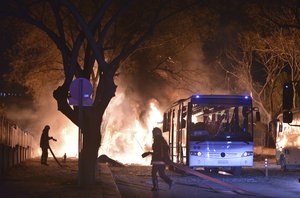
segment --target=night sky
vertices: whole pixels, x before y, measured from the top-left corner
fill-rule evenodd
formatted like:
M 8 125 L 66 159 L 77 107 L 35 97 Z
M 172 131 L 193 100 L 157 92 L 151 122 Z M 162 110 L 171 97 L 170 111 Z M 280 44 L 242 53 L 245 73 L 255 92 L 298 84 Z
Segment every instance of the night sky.
M 15 97 L 7 97 L 9 98 L 0 97 L 1 101 L 7 102 L 10 103 L 19 103 L 25 101 L 31 101 L 30 97 L 26 92 L 26 88 L 21 85 L 17 83 L 12 82 L 7 79 L 9 74 L 9 73 L 12 69 L 9 64 L 10 64 L 9 57 L 8 53 L 17 40 L 17 36 L 16 32 L 19 30 L 16 30 L 14 26 L 12 25 L 13 21 L 11 20 L 2 20 L 1 18 L 0 23 L 1 27 L 0 32 L 0 92 L 13 93 Z M 20 97 L 22 98 L 20 101 Z
M 7 49 L 9 48 L 12 43 L 11 44 L 11 40 L 9 32 L 6 31 L 5 28 L 1 28 L 0 31 L 0 44 L 1 42 L 0 49 L 0 65 L 1 83 L 2 83 L 4 79 L 3 79 L 2 75 L 8 72 L 9 70 L 8 61 L 5 54 Z

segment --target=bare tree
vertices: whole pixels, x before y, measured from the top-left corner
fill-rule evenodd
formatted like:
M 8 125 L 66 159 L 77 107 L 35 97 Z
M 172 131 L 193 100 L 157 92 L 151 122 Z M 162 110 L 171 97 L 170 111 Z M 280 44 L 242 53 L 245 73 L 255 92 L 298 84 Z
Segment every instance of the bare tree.
M 155 27 L 163 21 L 188 7 L 192 4 L 183 4 L 169 3 L 169 1 L 157 1 L 145 2 L 131 0 L 125 1 L 112 1 L 108 0 L 100 1 L 72 1 L 68 0 L 28 1 L 8 1 L 1 1 L 1 15 L 16 17 L 36 27 L 46 34 L 56 46 L 60 53 L 63 67 L 64 79 L 63 83 L 52 93 L 57 102 L 58 110 L 60 111 L 74 123 L 82 129 L 83 137 L 83 147 L 81 153 L 80 172 L 79 179 L 81 185 L 86 185 L 94 183 L 95 179 L 95 172 L 97 153 L 100 146 L 101 138 L 100 128 L 104 112 L 110 101 L 115 96 L 116 86 L 114 82 L 114 77 L 118 69 L 124 60 L 136 50 L 153 32 Z M 94 101 L 93 106 L 89 107 L 84 107 L 82 111 L 83 122 L 79 122 L 78 115 L 79 108 L 75 106 L 71 107 L 68 103 L 68 93 L 69 87 L 74 77 L 82 77 L 92 81 L 95 91 L 93 95 Z
M 258 106 L 260 110 L 266 117 L 266 121 L 272 120 L 278 116 L 281 111 L 280 105 L 281 103 L 275 95 L 281 89 L 278 89 L 278 79 L 280 78 L 282 71 L 286 65 L 279 55 L 280 53 L 278 47 L 273 45 L 276 44 L 277 37 L 262 38 L 259 34 L 243 34 L 245 35 L 240 35 L 237 49 L 233 49 L 226 51 L 226 57 L 230 60 L 230 64 L 225 66 L 220 64 L 225 71 L 235 77 L 240 84 L 240 87 L 252 95 L 254 103 Z M 275 131 L 273 131 L 272 136 L 275 141 Z
M 299 42 L 300 16 L 300 0 L 292 0 L 290 1 L 278 1 L 273 4 L 264 4 L 261 9 L 260 18 L 264 24 L 265 27 L 269 26 L 268 27 L 278 32 L 279 39 L 276 41 L 279 45 L 278 47 L 281 51 L 280 57 L 287 63 L 287 65 L 290 69 L 290 81 L 299 81 L 300 77 L 299 54 Z M 293 86 L 294 92 L 293 105 L 294 109 L 296 107 L 297 95 L 299 93 L 296 89 L 296 85 Z M 282 37 L 289 38 L 287 39 L 282 39 Z
M 300 37 L 300 33 L 299 30 L 291 29 L 293 30 L 290 30 L 286 33 L 283 31 L 278 32 L 277 36 L 277 40 L 278 50 L 279 51 L 278 55 L 286 64 L 289 67 L 290 71 L 290 80 L 293 81 L 299 81 L 300 79 L 300 45 L 299 41 Z M 299 91 L 297 90 L 295 84 L 293 87 L 294 91 L 293 100 L 293 108 L 296 108 L 297 104 L 296 103 L 298 97 Z

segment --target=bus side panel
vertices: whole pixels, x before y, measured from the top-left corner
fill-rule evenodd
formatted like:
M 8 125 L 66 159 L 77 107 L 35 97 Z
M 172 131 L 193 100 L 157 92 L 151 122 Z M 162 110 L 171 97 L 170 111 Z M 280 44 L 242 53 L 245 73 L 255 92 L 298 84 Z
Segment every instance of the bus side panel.
M 289 165 L 295 166 L 300 165 L 300 149 L 296 148 L 285 148 L 289 151 L 288 152 L 285 156 L 286 164 Z
M 276 149 L 276 156 L 277 164 L 281 164 L 282 162 L 280 161 L 284 160 L 284 162 L 287 166 L 291 165 L 292 166 L 299 166 L 300 164 L 300 115 L 300 111 L 296 111 L 295 113 L 294 111 L 294 117 L 293 122 L 289 124 L 285 123 L 282 122 L 282 116 L 281 114 L 278 118 L 277 126 Z

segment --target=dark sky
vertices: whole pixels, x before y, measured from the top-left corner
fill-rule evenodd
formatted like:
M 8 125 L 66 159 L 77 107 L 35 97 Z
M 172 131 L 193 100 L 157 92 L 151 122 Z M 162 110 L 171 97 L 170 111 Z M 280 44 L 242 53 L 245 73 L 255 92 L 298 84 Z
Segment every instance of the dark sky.
M 0 31 L 0 91 L 8 91 L 21 93 L 25 90 L 19 85 L 15 83 L 9 83 L 5 76 L 5 75 L 9 73 L 10 69 L 9 62 L 9 57 L 7 54 L 9 49 L 13 46 L 16 36 L 15 31 L 12 26 L 5 21 L 0 21 L 1 28 Z
M 32 99 L 30 95 L 26 94 L 26 89 L 19 84 L 10 82 L 8 82 L 6 75 L 9 73 L 10 69 L 9 63 L 9 59 L 7 54 L 7 50 L 10 49 L 13 44 L 15 39 L 14 35 L 14 30 L 10 28 L 4 24 L 0 22 L 1 27 L 0 32 L 0 93 L 2 93 L 0 96 L 0 105 L 6 104 L 4 106 L 15 104 L 19 105 L 23 105 L 23 102 L 27 104 L 32 101 Z M 6 94 L 4 98 L 4 93 Z M 9 92 L 9 97 L 8 95 Z
M 1 42 L 0 49 L 0 71 L 1 75 L 9 71 L 8 62 L 7 58 L 5 54 L 5 52 L 9 47 L 11 44 L 11 40 L 9 32 L 5 31 L 5 28 L 1 28 L 0 31 L 0 44 Z M 2 78 L 1 79 L 2 81 Z

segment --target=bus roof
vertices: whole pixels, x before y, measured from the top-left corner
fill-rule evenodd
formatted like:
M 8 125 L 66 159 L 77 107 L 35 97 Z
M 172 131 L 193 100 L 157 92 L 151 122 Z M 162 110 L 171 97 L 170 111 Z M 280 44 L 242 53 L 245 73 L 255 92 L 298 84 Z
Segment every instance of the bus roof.
M 218 104 L 227 106 L 233 106 L 237 105 L 250 106 L 252 105 L 252 100 L 250 96 L 236 95 L 194 95 L 192 96 L 191 97 L 191 102 L 194 104 L 205 105 L 209 106 L 210 105 L 218 105 Z
M 205 106 L 215 105 L 234 106 L 238 105 L 249 106 L 251 107 L 252 105 L 252 100 L 251 96 L 245 95 L 193 95 L 188 98 L 184 99 L 182 99 L 173 104 L 173 106 L 174 106 L 183 102 L 192 102 L 192 104 L 207 105 Z

